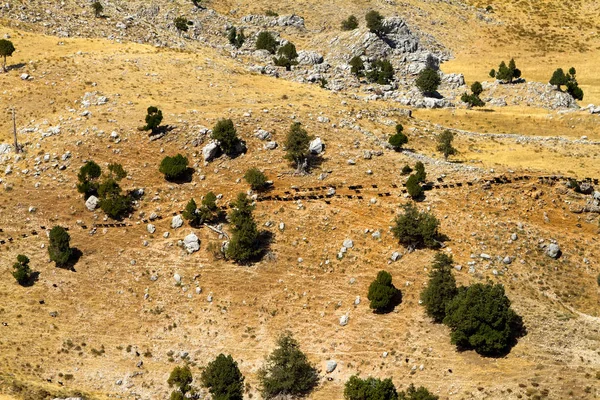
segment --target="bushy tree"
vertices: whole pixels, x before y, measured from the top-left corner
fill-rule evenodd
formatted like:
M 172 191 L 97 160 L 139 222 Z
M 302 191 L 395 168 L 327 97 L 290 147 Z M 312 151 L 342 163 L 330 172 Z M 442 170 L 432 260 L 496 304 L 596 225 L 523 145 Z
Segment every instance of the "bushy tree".
M 342 21 L 341 25 L 341 29 L 345 31 L 348 31 L 353 30 L 358 28 L 359 24 L 358 20 L 354 15 L 350 15 L 347 19 Z
M 452 300 L 458 292 L 455 279 L 451 272 L 453 261 L 452 257 L 442 253 L 437 253 L 432 264 L 427 287 L 421 292 L 421 298 L 422 304 L 425 308 L 427 315 L 431 317 L 436 323 L 442 323 L 446 315 L 446 307 Z
M 496 71 L 495 69 L 491 69 L 489 73 L 489 75 L 491 78 L 495 78 L 496 76 Z
M 566 75 L 562 69 L 563 68 L 558 68 L 553 74 L 549 82 L 551 84 L 557 86 L 558 90 L 561 90 L 561 86 L 566 85 L 567 89 L 567 92 L 577 100 L 583 100 L 583 92 L 579 86 L 576 77 L 576 71 L 574 67 L 571 67 Z
M 122 190 L 118 182 L 127 176 L 127 171 L 125 171 L 121 164 L 112 163 L 108 165 L 109 172 L 98 188 L 98 195 L 100 199 L 99 205 L 102 210 L 110 217 L 114 219 L 120 219 L 131 211 L 132 205 L 131 197 L 122 194 Z
M 147 114 L 145 118 L 146 125 L 141 129 L 146 131 L 150 130 L 152 134 L 156 133 L 163 119 L 162 111 L 154 106 L 150 106 L 147 110 Z
M 180 178 L 184 176 L 187 172 L 189 162 L 187 158 L 180 154 L 175 155 L 177 156 L 172 157 L 168 156 L 164 157 L 160 164 L 159 171 L 164 174 L 166 180 L 175 180 Z
M 305 354 L 300 350 L 299 343 L 292 337 L 291 333 L 286 332 L 277 339 L 277 347 L 267 358 L 264 366 L 258 371 L 258 377 L 260 384 L 262 396 L 267 399 L 280 395 L 285 396 L 302 396 L 310 393 L 317 384 L 319 380 L 317 370 L 308 360 Z
M 473 349 L 479 354 L 486 356 L 496 356 L 504 354 L 509 351 L 523 331 L 522 319 L 510 307 L 511 301 L 506 297 L 503 285 L 484 284 L 478 283 L 467 287 L 461 287 L 453 300 L 449 302 L 446 308 L 446 315 L 443 321 L 452 330 L 451 337 L 451 343 L 456 345 L 460 349 Z
M 219 145 L 225 154 L 232 156 L 236 154 L 239 146 L 240 140 L 237 135 L 236 129 L 231 119 L 222 119 L 217 122 L 213 128 L 212 134 L 212 138 L 219 141 Z
M 429 248 L 435 248 L 439 247 L 439 222 L 433 214 L 426 212 L 420 212 L 413 203 L 409 203 L 404 206 L 404 213 L 399 215 L 395 219 L 395 225 L 392 229 L 394 236 L 398 239 L 401 244 L 414 248 L 426 247 Z
M 17 255 L 17 262 L 13 264 L 13 276 L 20 285 L 24 286 L 30 282 L 31 278 L 31 271 L 29 266 L 29 262 L 30 262 L 29 258 L 23 255 Z
M 101 167 L 95 162 L 90 160 L 85 163 L 80 169 L 78 176 L 78 181 L 77 188 L 80 193 L 84 194 L 85 199 L 97 194 L 98 186 L 98 179 L 101 175 Z
M 471 90 L 474 95 L 478 96 L 483 92 L 483 88 L 482 84 L 478 81 L 475 81 L 471 86 Z
M 370 302 L 370 308 L 378 312 L 383 312 L 388 311 L 394 304 L 394 299 L 399 295 L 399 291 L 392 283 L 392 277 L 389 272 L 382 270 L 377 275 L 376 279 L 369 285 L 368 298 Z
M 302 126 L 300 122 L 294 122 L 291 126 L 286 138 L 285 144 L 286 150 L 286 154 L 285 159 L 296 164 L 297 171 L 303 171 L 308 167 L 309 145 L 312 138 Z
M 175 17 L 174 24 L 177 30 L 183 32 L 187 32 L 189 28 L 188 26 L 189 26 L 190 21 L 186 20 L 188 19 L 182 16 L 180 16 L 176 18 Z
M 371 67 L 366 74 L 366 78 L 371 82 L 384 85 L 385 84 L 389 84 L 394 77 L 394 69 L 392 65 L 389 60 L 385 59 L 381 60 L 376 60 L 371 63 Z
M 238 32 L 236 28 L 237 27 L 231 27 L 228 32 L 228 39 L 230 44 L 237 48 L 241 48 L 244 43 L 246 39 L 243 29 L 242 29 Z
M 408 143 L 408 138 L 403 132 L 404 127 L 400 124 L 396 124 L 396 133 L 389 138 L 389 144 L 394 147 L 395 150 L 397 151 L 401 149 L 402 145 Z
M 94 12 L 96 18 L 98 18 L 102 16 L 103 9 L 104 9 L 102 5 L 99 1 L 96 1 L 92 3 L 92 8 Z
M 197 227 L 201 222 L 201 217 L 196 203 L 193 197 L 187 204 L 182 214 L 182 217 L 189 222 L 192 227 Z
M 247 197 L 245 193 L 239 193 L 234 204 L 234 208 L 230 214 L 229 219 L 232 224 L 232 236 L 226 248 L 226 256 L 239 263 L 246 263 L 260 255 L 261 250 L 258 230 L 252 214 L 254 208 Z
M 202 200 L 200 208 L 198 210 L 198 214 L 200 218 L 199 224 L 203 222 L 209 223 L 213 223 L 218 221 L 224 218 L 224 211 L 219 208 L 216 203 L 217 197 L 213 192 L 208 192 Z
M 425 168 L 424 164 L 420 161 L 417 161 L 415 165 L 415 175 L 417 178 L 419 182 L 425 182 L 426 180 L 426 175 Z
M 410 175 L 406 183 L 406 186 L 408 193 L 414 201 L 415 200 L 420 199 L 423 195 L 424 191 L 420 184 L 419 180 L 417 176 L 413 174 L 414 175 Z
M 513 79 L 517 79 L 521 77 L 521 72 L 516 66 L 514 59 L 510 59 L 508 67 L 504 61 L 501 61 L 498 69 L 495 74 L 496 79 L 504 82 L 511 83 L 513 82 Z
M 384 18 L 380 13 L 374 10 L 370 10 L 365 16 L 366 23 L 367 27 L 370 31 L 370 32 L 374 33 L 378 35 L 383 35 L 387 33 L 387 29 L 384 26 L 383 22 Z
M 364 63 L 361 57 L 359 56 L 355 56 L 350 60 L 349 64 L 351 67 L 351 73 L 355 75 L 358 79 L 359 78 L 364 75 L 365 67 Z
M 440 134 L 437 139 L 437 150 L 442 153 L 446 161 L 450 155 L 454 155 L 458 151 L 451 145 L 454 139 L 454 135 L 450 130 L 446 130 Z
M 12 56 L 15 50 L 15 48 L 12 42 L 8 40 L 4 39 L 0 39 L 0 57 L 3 57 L 3 71 L 7 72 L 6 63 L 6 58 Z
M 408 164 L 404 164 L 406 165 L 401 169 L 401 175 L 409 175 L 413 170 Z
M 440 397 L 436 396 L 429 392 L 429 390 L 424 387 L 415 388 L 414 384 L 411 383 L 406 391 L 399 392 L 398 396 L 398 400 L 438 400 Z
M 272 54 L 275 54 L 277 47 L 279 43 L 271 33 L 267 31 L 263 31 L 258 34 L 256 42 L 256 49 L 258 50 L 263 49 L 268 51 Z
M 389 378 L 383 380 L 371 377 L 364 379 L 362 379 L 354 374 L 345 384 L 344 393 L 344 399 L 349 400 L 398 400 L 398 393 L 391 379 Z
M 258 191 L 262 191 L 268 187 L 267 178 L 264 173 L 263 173 L 255 167 L 248 169 L 244 176 L 244 178 L 248 184 L 250 184 L 252 190 Z
M 281 46 L 277 51 L 278 56 L 273 59 L 274 63 L 278 66 L 285 67 L 287 71 L 290 71 L 292 66 L 298 64 L 297 59 L 298 55 L 294 44 L 288 41 L 285 45 Z
M 239 369 L 237 364 L 230 355 L 219 354 L 214 361 L 210 362 L 202 373 L 201 378 L 201 382 L 204 387 L 208 388 L 213 400 L 243 400 L 244 382 L 244 378 Z
M 56 266 L 61 267 L 65 267 L 68 263 L 73 251 L 70 246 L 70 236 L 66 230 L 59 226 L 54 226 L 51 230 L 49 236 L 49 244 L 48 249 L 50 260 L 55 262 Z
M 424 95 L 428 95 L 432 94 L 436 92 L 441 82 L 438 72 L 431 68 L 424 68 L 419 74 L 415 83 L 417 87 Z
M 172 371 L 167 381 L 169 387 L 175 387 L 185 398 L 185 394 L 191 390 L 191 384 L 193 380 L 192 374 L 188 366 L 184 366 L 182 367 L 176 366 Z

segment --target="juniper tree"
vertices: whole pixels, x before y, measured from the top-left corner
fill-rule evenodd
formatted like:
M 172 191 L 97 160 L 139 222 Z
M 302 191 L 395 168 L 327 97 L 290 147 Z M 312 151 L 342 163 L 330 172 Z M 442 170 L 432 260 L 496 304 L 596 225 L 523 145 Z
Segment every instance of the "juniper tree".
M 82 193 L 86 199 L 93 195 L 97 194 L 98 186 L 99 186 L 98 179 L 101 175 L 101 167 L 95 162 L 90 160 L 85 163 L 80 169 L 78 176 L 78 181 L 77 188 L 78 192 Z
M 403 126 L 400 124 L 396 124 L 396 133 L 389 138 L 389 144 L 397 151 L 401 149 L 402 145 L 408 143 L 408 138 L 403 132 Z
M 226 249 L 226 256 L 239 263 L 246 263 L 257 257 L 261 252 L 259 240 L 259 233 L 255 222 L 252 213 L 254 206 L 251 205 L 250 201 L 244 193 L 239 193 L 236 200 L 233 205 L 234 207 L 229 216 L 229 219 L 232 225 L 232 236 Z
M 263 31 L 258 34 L 256 42 L 256 49 L 258 50 L 263 49 L 268 51 L 272 54 L 275 54 L 278 45 L 278 41 L 275 38 L 269 31 Z
M 364 379 L 362 379 L 356 375 L 352 375 L 346 383 L 344 389 L 344 400 L 398 400 L 398 393 L 391 379 L 389 378 L 383 380 L 371 377 Z
M 446 160 L 447 160 L 450 155 L 454 155 L 458 151 L 451 145 L 454 139 L 454 135 L 450 130 L 446 130 L 439 135 L 438 134 L 437 143 L 437 150 L 441 152 Z
M 65 229 L 59 226 L 54 226 L 49 233 L 49 244 L 48 249 L 50 260 L 55 262 L 56 266 L 61 267 L 65 267 L 72 255 L 72 250 L 70 246 L 70 236 Z
M 273 59 L 275 65 L 285 67 L 287 71 L 290 71 L 292 66 L 298 64 L 297 59 L 298 55 L 294 44 L 288 41 L 285 45 L 281 46 L 277 51 L 278 56 Z
M 17 257 L 17 262 L 13 264 L 13 276 L 20 285 L 23 286 L 27 285 L 31 279 L 31 271 L 29 266 L 29 262 L 30 262 L 29 258 L 23 255 L 19 254 Z
M 201 374 L 201 382 L 204 387 L 208 388 L 213 400 L 243 400 L 244 384 L 244 378 L 239 369 L 237 364 L 230 355 L 219 354 L 214 360 L 210 362 Z
M 427 287 L 423 289 L 420 296 L 422 304 L 425 308 L 427 315 L 431 317 L 436 323 L 441 323 L 446 315 L 446 307 L 458 292 L 455 279 L 452 273 L 452 267 L 453 261 L 452 257 L 444 253 L 437 253 L 432 264 Z
M 441 82 L 438 72 L 431 68 L 424 68 L 419 74 L 415 83 L 417 87 L 422 93 L 426 95 L 430 95 L 436 92 Z
M 238 138 L 236 129 L 231 119 L 222 119 L 217 122 L 213 128 L 212 133 L 212 138 L 219 141 L 219 145 L 225 154 L 232 156 L 236 154 L 240 141 L 240 139 Z
M 141 129 L 146 131 L 150 130 L 152 134 L 155 134 L 163 119 L 162 111 L 154 106 L 150 106 L 147 110 L 147 114 L 145 118 L 146 125 Z
M 192 227 L 197 227 L 201 222 L 201 217 L 198 211 L 197 205 L 193 197 L 187 204 L 182 214 L 182 217 L 189 222 Z
M 183 396 L 191 390 L 191 384 L 193 380 L 192 374 L 188 366 L 184 366 L 182 367 L 176 366 L 172 371 L 167 381 L 169 387 L 175 387 Z
M 6 65 L 6 58 L 12 56 L 15 50 L 15 48 L 12 42 L 8 40 L 4 39 L 0 39 L 0 57 L 3 57 L 3 69 L 6 73 L 7 70 Z
M 166 180 L 174 180 L 182 178 L 187 172 L 189 162 L 187 158 L 180 154 L 176 154 L 178 155 L 172 157 L 168 156 L 164 157 L 160 164 L 159 171 L 164 174 Z
M 366 74 L 366 78 L 371 82 L 384 85 L 385 84 L 389 84 L 394 77 L 394 69 L 392 65 L 389 60 L 385 59 L 381 60 L 376 60 L 371 63 L 371 67 Z
M 99 1 L 94 1 L 96 2 L 92 3 L 92 8 L 94 12 L 96 18 L 98 18 L 102 16 L 103 9 L 104 9 L 102 5 Z
M 424 165 L 421 161 L 417 161 L 415 165 L 415 175 L 417 178 L 419 182 L 425 182 L 426 178 L 425 166 Z
M 399 295 L 399 291 L 392 283 L 392 277 L 389 272 L 382 270 L 377 275 L 376 279 L 370 284 L 367 296 L 370 302 L 370 308 L 378 312 L 382 312 L 389 311 L 391 306 L 394 304 L 394 298 Z
M 387 33 L 387 29 L 385 27 L 383 23 L 384 19 L 382 15 L 378 12 L 374 10 L 370 10 L 365 16 L 366 24 L 368 29 L 373 33 L 380 35 Z
M 358 28 L 359 25 L 358 20 L 354 15 L 350 15 L 347 19 L 342 21 L 341 25 L 341 29 L 345 31 L 349 31 Z
M 267 177 L 261 171 L 256 168 L 250 168 L 245 172 L 244 178 L 248 184 L 250 184 L 252 190 L 257 191 L 261 191 L 267 188 Z
M 355 56 L 350 60 L 349 64 L 351 67 L 351 73 L 355 75 L 355 76 L 359 78 L 364 75 L 365 67 L 364 63 L 361 57 L 359 56 Z
M 174 24 L 177 30 L 183 32 L 187 32 L 189 28 L 188 26 L 190 22 L 185 17 L 181 16 L 180 16 L 176 18 L 175 17 Z
M 420 199 L 423 195 L 424 191 L 419 182 L 419 180 L 417 176 L 413 174 L 414 175 L 410 175 L 406 183 L 406 185 L 407 191 L 411 198 L 414 200 Z
M 303 171 L 307 168 L 309 153 L 309 145 L 312 137 L 308 135 L 307 131 L 301 127 L 301 123 L 295 121 L 291 126 L 285 141 L 286 153 L 285 159 L 296 164 L 296 168 L 298 172 Z
M 439 222 L 433 214 L 424 211 L 420 212 L 413 203 L 409 203 L 403 206 L 404 213 L 398 215 L 395 219 L 395 225 L 392 229 L 394 237 L 402 244 L 411 248 L 418 248 L 422 247 L 431 248 L 435 248 L 439 247 L 439 242 L 440 236 L 438 231 L 439 227 Z

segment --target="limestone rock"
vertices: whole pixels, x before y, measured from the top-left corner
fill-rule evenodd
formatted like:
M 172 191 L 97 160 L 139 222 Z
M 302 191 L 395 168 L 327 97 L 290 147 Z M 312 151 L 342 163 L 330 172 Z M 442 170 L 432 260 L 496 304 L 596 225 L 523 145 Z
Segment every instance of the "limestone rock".
M 177 215 L 173 217 L 171 223 L 171 228 L 175 229 L 180 228 L 183 224 L 183 220 L 181 216 L 182 215 Z
M 99 199 L 95 196 L 92 195 L 87 199 L 85 203 L 86 207 L 89 211 L 93 211 L 98 207 Z
M 189 254 L 193 253 L 199 250 L 200 248 L 199 240 L 197 236 L 193 233 L 191 233 L 185 237 L 183 242 L 186 249 Z

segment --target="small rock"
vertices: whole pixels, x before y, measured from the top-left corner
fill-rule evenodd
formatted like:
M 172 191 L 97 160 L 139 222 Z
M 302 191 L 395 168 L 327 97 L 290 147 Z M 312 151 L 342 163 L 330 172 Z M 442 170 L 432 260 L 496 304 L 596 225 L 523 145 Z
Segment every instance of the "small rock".
M 559 258 L 561 252 L 560 247 L 557 243 L 552 243 L 547 247 L 546 251 L 546 255 L 550 257 L 555 259 Z
M 98 206 L 99 202 L 99 199 L 95 196 L 91 195 L 86 201 L 85 204 L 86 208 L 90 211 L 94 211 Z
M 149 224 L 148 223 L 147 228 L 148 233 L 152 234 L 156 231 L 156 227 L 152 224 Z
M 347 249 L 352 248 L 353 248 L 353 241 L 350 239 L 345 239 L 343 242 L 343 247 Z
M 171 228 L 175 229 L 180 228 L 183 224 L 183 220 L 181 216 L 182 215 L 177 215 L 172 218 L 171 227 Z
M 337 362 L 332 360 L 328 360 L 326 366 L 326 372 L 329 373 L 333 372 L 336 368 L 337 366 Z
M 349 320 L 349 319 L 348 315 L 342 315 L 339 320 L 340 327 L 341 326 L 346 326 L 348 324 Z
M 175 273 L 173 277 L 175 278 L 173 279 L 177 282 L 175 283 L 181 283 L 181 279 L 182 279 L 180 275 L 177 273 Z

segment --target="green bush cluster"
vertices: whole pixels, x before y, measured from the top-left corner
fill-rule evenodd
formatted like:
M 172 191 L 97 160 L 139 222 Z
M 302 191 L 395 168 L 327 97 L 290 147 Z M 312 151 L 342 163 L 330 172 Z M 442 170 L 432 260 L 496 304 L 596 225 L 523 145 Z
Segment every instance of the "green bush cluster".
M 346 382 L 344 392 L 344 399 L 349 400 L 437 400 L 440 398 L 432 394 L 424 387 L 415 388 L 414 384 L 410 384 L 406 391 L 397 392 L 397 390 L 391 379 L 389 378 L 383 380 L 371 377 L 364 379 L 354 375 Z
M 566 75 L 562 69 L 563 68 L 558 68 L 553 74 L 549 82 L 551 85 L 556 85 L 560 91 L 562 86 L 566 86 L 567 92 L 577 100 L 582 100 L 584 95 L 582 89 L 580 88 L 576 79 L 576 71 L 574 67 L 571 67 Z
M 243 29 L 239 29 L 239 33 L 236 27 L 231 27 L 228 31 L 228 39 L 229 43 L 238 49 L 242 47 L 246 39 Z
M 395 225 L 392 229 L 394 236 L 398 239 L 399 243 L 409 247 L 416 248 L 426 247 L 427 248 L 436 248 L 440 246 L 441 237 L 438 231 L 439 227 L 439 222 L 434 215 L 426 211 L 420 212 L 413 203 L 409 203 L 404 206 L 404 213 L 397 216 L 395 220 Z
M 382 270 L 377 274 L 376 279 L 370 284 L 367 298 L 370 302 L 370 308 L 380 313 L 388 311 L 393 307 L 395 298 L 401 295 L 400 291 L 392 284 L 392 277 L 389 272 Z
M 70 259 L 73 253 L 73 249 L 70 246 L 70 236 L 64 228 L 59 226 L 54 226 L 49 233 L 49 241 L 48 252 L 51 261 L 55 262 L 56 266 L 63 268 L 67 266 Z
M 176 180 L 181 178 L 187 173 L 188 167 L 189 162 L 187 158 L 180 154 L 176 154 L 178 155 L 172 157 L 168 156 L 164 157 L 160 164 L 159 171 L 164 174 L 166 180 Z
M 359 25 L 358 19 L 353 15 L 350 15 L 347 19 L 343 20 L 341 24 L 341 29 L 345 31 L 348 31 L 357 29 Z
M 31 277 L 32 273 L 29 265 L 30 259 L 27 257 L 21 254 L 17 256 L 17 262 L 13 264 L 13 276 L 18 283 L 23 286 L 27 285 L 31 281 Z
M 429 67 L 425 68 L 419 73 L 415 84 L 422 93 L 426 95 L 430 95 L 434 94 L 437 90 L 441 82 L 441 79 L 437 71 L 432 68 Z
M 384 85 L 389 83 L 393 80 L 394 76 L 394 69 L 392 65 L 389 60 L 385 59 L 381 60 L 376 60 L 371 63 L 371 67 L 366 73 L 366 78 L 371 82 Z
M 389 143 L 397 152 L 401 149 L 404 144 L 408 143 L 408 138 L 403 132 L 404 128 L 401 124 L 397 124 L 395 129 L 396 133 L 389 138 Z
M 252 214 L 254 208 L 247 196 L 243 193 L 239 193 L 236 200 L 233 204 L 234 207 L 229 216 L 229 219 L 232 225 L 232 236 L 226 249 L 226 256 L 238 263 L 246 263 L 256 258 L 261 252 L 261 245 L 259 239 L 259 234 L 256 223 Z

